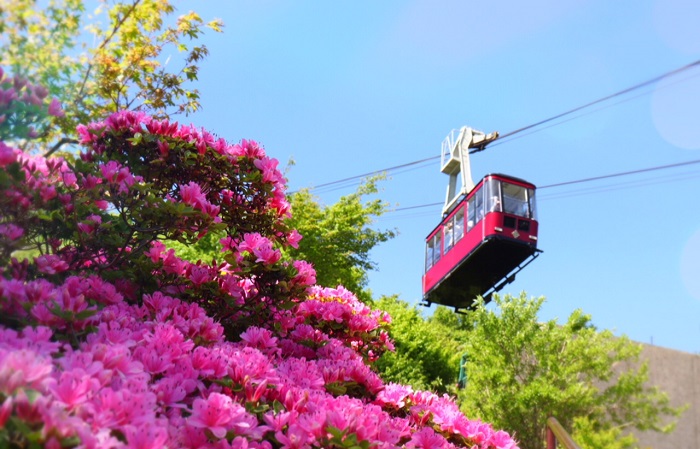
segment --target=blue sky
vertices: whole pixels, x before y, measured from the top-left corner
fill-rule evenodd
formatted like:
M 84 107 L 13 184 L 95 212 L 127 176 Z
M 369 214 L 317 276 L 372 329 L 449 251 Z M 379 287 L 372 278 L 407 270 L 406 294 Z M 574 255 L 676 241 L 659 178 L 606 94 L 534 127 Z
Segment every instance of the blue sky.
M 200 72 L 202 110 L 186 119 L 234 142 L 244 138 L 258 140 L 283 166 L 292 157 L 297 164 L 287 173 L 291 191 L 439 155 L 441 140 L 454 128 L 465 126 L 504 134 L 645 81 L 700 59 L 700 3 L 687 0 L 609 2 L 604 0 L 462 1 L 384 1 L 326 2 L 298 1 L 224 1 L 181 5 L 194 8 L 206 19 L 222 18 L 226 25 L 224 34 L 208 34 L 203 41 L 211 51 Z M 690 352 L 700 352 L 700 164 L 540 190 L 538 200 L 542 256 L 525 269 L 503 292 L 547 297 L 541 318 L 564 320 L 577 307 L 592 315 L 594 324 L 639 341 Z M 700 159 L 700 68 L 694 68 L 626 95 L 509 139 L 472 157 L 473 178 L 497 171 L 524 178 L 540 186 Z M 395 294 L 414 304 L 420 300 L 425 235 L 440 221 L 440 206 L 391 212 L 377 222 L 377 227 L 396 228 L 401 234 L 372 253 L 379 270 L 371 274 L 370 287 L 375 294 Z M 395 209 L 443 201 L 447 180 L 434 161 L 390 173 L 380 196 Z M 317 189 L 320 200 L 328 205 L 357 188 L 354 184 Z

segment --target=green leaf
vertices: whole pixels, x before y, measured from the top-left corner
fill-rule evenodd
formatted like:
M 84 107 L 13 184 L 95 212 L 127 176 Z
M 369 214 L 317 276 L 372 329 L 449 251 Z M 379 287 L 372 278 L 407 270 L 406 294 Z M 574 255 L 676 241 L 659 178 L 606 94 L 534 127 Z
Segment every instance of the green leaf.
M 91 309 L 87 309 L 77 313 L 75 316 L 75 319 L 80 321 L 85 320 L 97 314 L 98 310 Z
M 341 396 L 347 392 L 347 389 L 343 382 L 331 382 L 333 383 L 328 383 L 325 385 L 325 389 L 330 393 L 337 396 Z
M 233 388 L 234 384 L 233 380 L 229 377 L 226 377 L 218 379 L 214 379 L 211 381 L 217 384 L 228 388 Z

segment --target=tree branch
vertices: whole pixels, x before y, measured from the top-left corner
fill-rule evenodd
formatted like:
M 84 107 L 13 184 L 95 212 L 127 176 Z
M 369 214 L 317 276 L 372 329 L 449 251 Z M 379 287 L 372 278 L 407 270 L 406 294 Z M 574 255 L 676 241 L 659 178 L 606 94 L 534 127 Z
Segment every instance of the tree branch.
M 43 155 L 46 159 L 47 158 L 57 151 L 63 145 L 68 143 L 73 144 L 77 144 L 80 142 L 79 141 L 67 137 L 63 137 L 52 147 Z
M 126 13 L 119 20 L 112 30 L 109 36 L 104 39 L 95 52 L 98 52 L 104 48 L 114 37 L 117 33 L 128 17 L 130 17 L 133 13 L 138 5 L 143 0 L 135 0 Z M 75 98 L 75 102 L 79 102 L 83 95 L 86 84 L 92 70 L 95 64 L 91 62 L 88 66 L 88 68 L 83 78 L 80 89 L 78 93 Z

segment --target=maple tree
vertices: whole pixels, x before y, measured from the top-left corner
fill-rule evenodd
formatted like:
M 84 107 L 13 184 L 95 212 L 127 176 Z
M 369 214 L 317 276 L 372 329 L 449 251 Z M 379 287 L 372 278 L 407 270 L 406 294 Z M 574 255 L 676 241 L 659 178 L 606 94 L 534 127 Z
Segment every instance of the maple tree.
M 48 89 L 48 94 L 62 103 L 64 114 L 56 123 L 56 127 L 47 131 L 42 140 L 55 142 L 48 152 L 57 151 L 65 142 L 74 142 L 76 125 L 100 120 L 109 114 L 125 109 L 144 111 L 157 118 L 166 118 L 176 114 L 192 113 L 200 107 L 198 90 L 194 86 L 201 62 L 208 54 L 208 49 L 198 41 L 206 29 L 221 31 L 224 24 L 216 19 L 206 22 L 196 13 L 191 11 L 175 17 L 176 9 L 169 0 L 100 1 L 95 11 L 86 11 L 87 2 L 80 0 L 52 0 L 48 2 L 33 0 L 0 0 L 0 66 L 4 66 L 23 79 L 29 78 Z

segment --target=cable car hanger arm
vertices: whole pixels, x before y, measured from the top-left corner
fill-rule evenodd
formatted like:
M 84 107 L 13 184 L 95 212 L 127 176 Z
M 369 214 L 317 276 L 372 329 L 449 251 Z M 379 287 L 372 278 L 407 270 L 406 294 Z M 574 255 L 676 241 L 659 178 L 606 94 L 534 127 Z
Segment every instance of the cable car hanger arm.
M 459 134 L 455 137 L 456 130 L 452 130 L 443 141 L 441 153 L 441 171 L 450 177 L 443 209 L 443 214 L 448 213 L 461 197 L 473 189 L 475 185 L 472 179 L 469 154 L 484 150 L 486 146 L 498 138 L 498 131 L 487 134 L 465 126 L 459 130 Z

